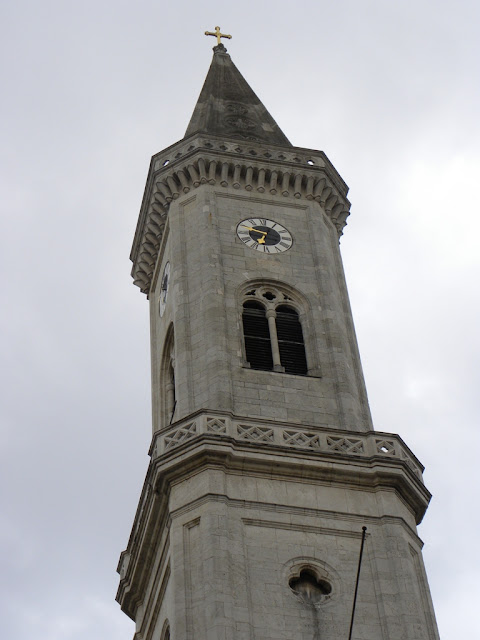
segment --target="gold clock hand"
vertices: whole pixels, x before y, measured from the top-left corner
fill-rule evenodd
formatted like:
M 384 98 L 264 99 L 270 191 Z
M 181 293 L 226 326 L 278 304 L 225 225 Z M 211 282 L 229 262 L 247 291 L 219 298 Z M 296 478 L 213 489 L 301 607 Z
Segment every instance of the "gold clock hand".
M 245 225 L 241 225 L 251 231 L 253 231 L 257 233 L 261 234 L 265 236 L 269 233 L 268 232 L 264 232 L 256 229 L 252 227 L 249 227 Z

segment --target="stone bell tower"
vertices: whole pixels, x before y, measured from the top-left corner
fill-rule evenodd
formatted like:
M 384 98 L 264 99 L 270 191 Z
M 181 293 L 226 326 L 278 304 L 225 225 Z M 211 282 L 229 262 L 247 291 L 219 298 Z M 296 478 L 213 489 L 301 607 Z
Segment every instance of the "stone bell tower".
M 338 244 L 350 209 L 345 183 L 322 151 L 293 147 L 235 66 L 222 43 L 214 47 L 213 60 L 184 138 L 152 158 L 131 255 L 134 281 L 150 302 L 153 422 L 150 463 L 128 545 L 119 561 L 120 585 L 116 597 L 124 612 L 136 622 L 135 640 L 240 640 L 347 639 L 363 525 L 367 529 L 352 638 L 375 640 L 435 640 L 438 636 L 417 530 L 431 497 L 422 480 L 422 465 L 398 435 L 373 430 Z

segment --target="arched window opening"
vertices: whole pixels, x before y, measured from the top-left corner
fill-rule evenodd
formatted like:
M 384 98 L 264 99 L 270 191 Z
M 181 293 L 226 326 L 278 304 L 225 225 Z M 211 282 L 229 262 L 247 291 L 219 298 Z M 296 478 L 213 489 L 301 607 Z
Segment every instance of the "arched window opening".
M 163 628 L 161 636 L 161 640 L 169 640 L 171 639 L 170 630 L 170 626 L 168 620 L 166 620 L 163 626 Z
M 269 327 L 264 306 L 260 303 L 252 300 L 244 303 L 242 316 L 244 337 L 245 343 L 246 358 L 252 369 L 265 370 L 271 371 L 273 367 L 272 353 Z
M 170 425 L 172 423 L 175 411 L 176 406 L 175 383 L 174 359 L 175 358 L 171 357 L 170 362 L 168 369 L 168 375 L 166 387 L 167 405 L 167 416 Z
M 296 310 L 286 305 L 281 305 L 276 308 L 276 325 L 281 364 L 284 368 L 286 373 L 298 375 L 306 375 L 308 370 L 305 351 L 302 327 Z
M 161 412 L 160 427 L 171 424 L 174 420 L 177 401 L 175 367 L 175 343 L 173 326 L 172 324 L 167 332 L 161 361 L 160 374 L 161 396 Z
M 295 375 L 318 375 L 319 371 L 315 366 L 315 353 L 310 355 L 307 363 L 306 343 L 312 345 L 311 328 L 308 322 L 308 303 L 301 294 L 287 285 L 262 282 L 258 284 L 248 284 L 239 292 L 242 300 L 242 312 L 245 358 L 251 368 Z

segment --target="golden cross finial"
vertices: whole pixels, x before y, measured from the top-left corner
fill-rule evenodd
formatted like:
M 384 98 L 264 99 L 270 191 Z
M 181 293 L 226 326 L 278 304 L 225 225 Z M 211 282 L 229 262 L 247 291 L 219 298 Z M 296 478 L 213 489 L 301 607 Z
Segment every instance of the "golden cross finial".
M 217 37 L 217 45 L 221 45 L 221 38 L 226 38 L 230 39 L 233 37 L 230 35 L 223 34 L 220 32 L 220 28 L 221 27 L 217 26 L 215 28 L 215 32 L 211 32 L 207 31 L 206 30 L 205 35 L 209 36 L 213 36 Z

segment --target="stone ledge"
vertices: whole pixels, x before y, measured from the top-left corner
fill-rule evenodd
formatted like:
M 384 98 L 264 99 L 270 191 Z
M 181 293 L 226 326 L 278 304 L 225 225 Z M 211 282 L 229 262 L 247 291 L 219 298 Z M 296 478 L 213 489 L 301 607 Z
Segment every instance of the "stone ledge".
M 171 202 L 183 195 L 206 184 L 258 192 L 285 199 L 317 201 L 341 237 L 351 206 L 346 196 L 348 188 L 323 152 L 297 148 L 273 147 L 254 142 L 225 140 L 209 136 L 195 136 L 176 144 L 153 157 L 147 182 L 131 254 L 133 264 L 132 277 L 143 293 L 149 292 L 168 213 Z
M 125 613 L 134 619 L 136 609 L 143 599 L 159 532 L 173 517 L 170 505 L 170 490 L 173 484 L 197 475 L 199 471 L 223 469 L 229 473 L 300 482 L 308 484 L 360 489 L 372 492 L 392 492 L 409 508 L 418 525 L 426 510 L 431 496 L 420 480 L 405 463 L 399 447 L 405 447 L 400 438 L 391 434 L 369 432 L 362 434 L 348 432 L 342 436 L 348 439 L 352 436 L 363 444 L 363 451 L 313 451 L 306 446 L 273 445 L 269 438 L 283 437 L 282 431 L 293 431 L 289 428 L 233 419 L 229 416 L 207 413 L 201 413 L 158 432 L 153 439 L 151 451 L 152 456 L 127 548 L 121 555 L 117 570 L 120 574 L 120 583 L 116 598 Z M 234 504 L 244 509 L 259 507 L 277 513 L 294 513 L 315 516 L 321 515 L 318 509 L 270 503 L 233 499 L 226 495 L 214 495 L 208 491 L 199 497 L 191 497 L 195 505 L 218 500 Z M 337 511 L 329 513 L 337 519 L 374 522 L 401 521 L 399 517 L 341 513 Z M 328 444 L 327 438 L 340 437 L 341 430 L 308 428 L 308 434 L 318 434 L 320 445 Z M 370 455 L 370 450 L 383 446 L 383 442 L 394 443 L 395 450 Z M 190 502 L 174 513 L 192 509 Z M 174 438 L 180 428 L 183 435 L 178 441 Z M 236 439 L 229 434 L 233 431 L 238 433 Z M 417 534 L 405 523 L 412 535 Z M 162 454 L 161 447 L 168 448 Z M 265 437 L 267 442 L 258 442 Z M 297 432 L 307 431 L 296 428 Z
M 150 451 L 153 460 L 166 455 L 191 440 L 205 435 L 231 439 L 235 441 L 257 445 L 262 448 L 270 446 L 328 456 L 365 459 L 376 458 L 403 463 L 419 481 L 423 482 L 422 475 L 424 468 L 398 435 L 372 431 L 366 432 L 354 432 L 310 426 L 287 425 L 216 414 L 200 413 L 175 423 L 155 433 Z

